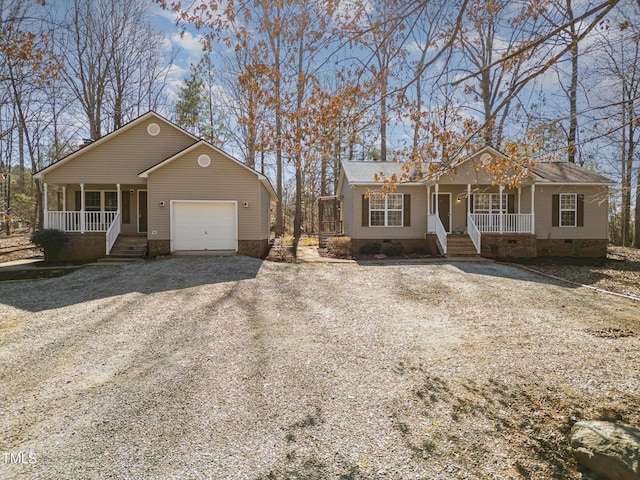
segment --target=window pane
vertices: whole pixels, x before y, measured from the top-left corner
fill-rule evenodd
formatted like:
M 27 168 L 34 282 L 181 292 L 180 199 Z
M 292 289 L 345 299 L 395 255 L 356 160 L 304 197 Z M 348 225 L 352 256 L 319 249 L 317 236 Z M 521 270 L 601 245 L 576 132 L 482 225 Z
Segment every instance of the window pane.
M 379 210 L 377 211 L 371 211 L 370 218 L 370 225 L 373 226 L 384 226 L 384 211 Z
M 560 208 L 563 209 L 575 209 L 576 205 L 576 196 L 572 194 L 561 194 L 560 199 Z
M 380 197 L 372 196 L 370 199 L 370 208 L 373 209 L 382 209 L 382 211 L 385 207 L 385 199 L 384 197 Z
M 571 210 L 566 210 L 568 211 L 562 211 L 561 214 L 561 226 L 575 226 L 576 222 L 575 223 L 576 217 L 576 212 Z
M 117 192 L 105 192 L 105 211 L 117 211 Z
M 388 226 L 402 226 L 402 211 L 389 211 L 388 214 Z
M 490 207 L 490 194 L 475 194 L 474 197 L 474 212 L 479 210 L 484 211 L 488 211 Z
M 387 201 L 388 209 L 392 209 L 401 210 L 402 208 L 402 194 L 389 194 L 388 197 Z
M 87 191 L 85 194 L 85 211 L 100 211 L 101 207 L 100 200 L 100 192 L 94 192 Z

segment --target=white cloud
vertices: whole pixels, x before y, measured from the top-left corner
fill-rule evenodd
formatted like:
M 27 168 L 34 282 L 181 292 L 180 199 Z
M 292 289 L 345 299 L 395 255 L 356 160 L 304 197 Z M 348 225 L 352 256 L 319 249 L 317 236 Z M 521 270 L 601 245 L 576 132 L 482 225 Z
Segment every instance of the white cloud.
M 174 44 L 178 46 L 186 52 L 190 58 L 190 60 L 197 60 L 201 57 L 203 52 L 202 35 L 198 35 L 194 36 L 191 32 L 185 31 L 183 35 L 176 33 L 171 36 L 171 39 Z

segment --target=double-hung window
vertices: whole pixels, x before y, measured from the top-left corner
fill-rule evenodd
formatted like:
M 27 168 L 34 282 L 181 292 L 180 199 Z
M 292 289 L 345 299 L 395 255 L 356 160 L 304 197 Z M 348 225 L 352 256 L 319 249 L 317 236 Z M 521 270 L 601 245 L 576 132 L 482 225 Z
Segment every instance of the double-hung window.
M 372 196 L 369 200 L 369 226 L 399 227 L 403 226 L 403 194 L 393 193 L 389 193 L 384 196 Z
M 502 209 L 500 209 L 500 194 L 483 193 L 473 195 L 473 209 L 474 213 L 483 214 L 487 214 L 508 213 L 508 198 L 507 194 L 502 194 Z
M 577 224 L 577 194 L 560 194 L 559 201 L 559 211 L 560 227 L 575 227 Z

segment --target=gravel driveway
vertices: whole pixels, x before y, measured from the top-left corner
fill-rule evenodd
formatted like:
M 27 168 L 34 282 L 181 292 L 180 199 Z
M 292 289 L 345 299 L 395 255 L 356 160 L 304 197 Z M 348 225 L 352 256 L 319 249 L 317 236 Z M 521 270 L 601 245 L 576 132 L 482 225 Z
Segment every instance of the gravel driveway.
M 496 264 L 310 265 L 276 264 L 238 256 L 229 258 L 178 258 L 118 267 L 90 267 L 61 278 L 0 285 L 0 478 L 261 479 L 430 479 L 581 478 L 566 446 L 570 425 L 583 418 L 607 419 L 640 425 L 640 314 L 640 304 L 587 290 L 570 288 L 515 268 Z

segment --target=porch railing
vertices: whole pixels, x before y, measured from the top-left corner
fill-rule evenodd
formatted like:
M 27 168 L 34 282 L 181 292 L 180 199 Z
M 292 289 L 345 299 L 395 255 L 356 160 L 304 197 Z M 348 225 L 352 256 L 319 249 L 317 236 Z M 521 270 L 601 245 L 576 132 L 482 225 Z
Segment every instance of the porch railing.
M 447 254 L 447 233 L 438 215 L 432 214 L 428 216 L 428 233 L 436 233 L 443 254 Z
M 484 214 L 472 213 L 470 217 L 480 233 L 533 233 L 533 223 L 531 214 Z
M 47 216 L 48 222 L 47 227 L 57 229 L 67 232 L 78 232 L 82 233 L 87 232 L 107 232 L 113 223 L 118 213 L 115 211 L 85 211 L 83 216 L 81 211 L 48 211 Z
M 467 232 L 478 254 L 482 253 L 481 252 L 481 233 L 478 228 L 473 218 L 473 215 L 469 214 L 467 224 Z
M 106 233 L 106 255 L 109 255 L 111 250 L 117 239 L 120 233 L 121 228 L 120 215 L 121 214 L 117 213 L 113 221 L 108 229 Z

